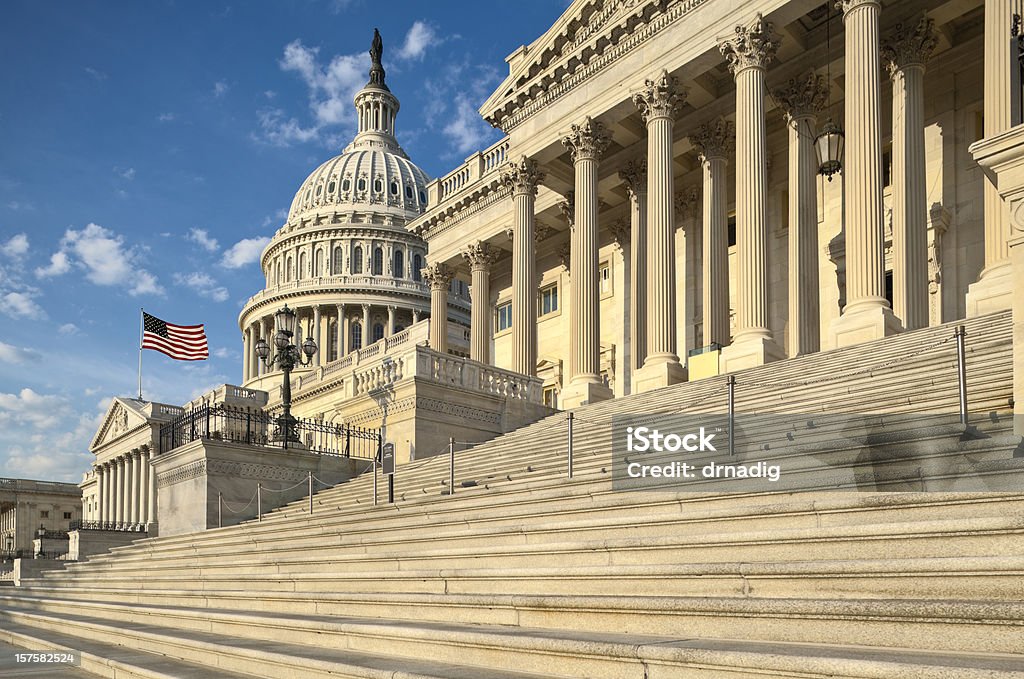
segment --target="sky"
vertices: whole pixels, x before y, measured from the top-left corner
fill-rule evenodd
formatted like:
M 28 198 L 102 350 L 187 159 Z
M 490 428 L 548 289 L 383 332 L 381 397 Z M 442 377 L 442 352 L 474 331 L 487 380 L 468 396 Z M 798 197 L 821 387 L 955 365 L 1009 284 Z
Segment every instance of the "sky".
M 388 85 L 401 102 L 396 135 L 409 156 L 432 177 L 442 175 L 502 136 L 480 119 L 476 109 L 508 73 L 504 57 L 540 36 L 567 7 L 564 0 L 477 3 L 351 0 L 148 1 L 7 0 L 0 37 L 0 476 L 79 482 L 93 459 L 87 447 L 113 396 L 136 396 L 140 308 L 174 324 L 205 323 L 212 357 L 204 362 L 176 362 L 154 351 L 143 352 L 144 398 L 179 405 L 217 385 L 241 381 L 241 340 L 236 318 L 245 300 L 264 286 L 257 259 L 270 236 L 283 222 L 295 191 L 313 169 L 342 150 L 356 130 L 352 96 L 366 82 L 373 27 L 382 31 Z

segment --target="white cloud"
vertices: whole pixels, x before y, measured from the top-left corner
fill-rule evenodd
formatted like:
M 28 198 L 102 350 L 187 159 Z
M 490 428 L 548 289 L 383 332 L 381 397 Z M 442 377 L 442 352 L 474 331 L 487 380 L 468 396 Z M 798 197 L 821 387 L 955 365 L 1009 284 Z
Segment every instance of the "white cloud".
M 207 274 L 200 272 L 194 272 L 186 274 L 175 273 L 173 277 L 176 284 L 189 288 L 201 296 L 206 297 L 216 302 L 223 302 L 228 299 L 229 294 L 226 288 L 218 285 L 217 281 Z
M 238 358 L 238 354 L 236 351 L 229 349 L 225 347 L 219 347 L 213 350 L 212 354 L 215 358 L 224 359 L 229 359 Z
M 217 239 L 210 237 L 207 230 L 196 228 L 191 228 L 186 240 L 196 243 L 209 252 L 215 252 L 220 248 Z
M 13 318 L 17 319 L 24 318 L 32 320 L 39 320 L 44 319 L 48 316 L 45 311 L 33 300 L 34 295 L 31 293 L 19 292 L 7 292 L 2 298 L 3 303 L 0 311 Z
M 136 172 L 134 168 L 130 167 L 126 169 L 115 168 L 115 172 L 116 172 L 123 178 L 130 181 L 134 179 Z
M 10 210 L 15 211 L 35 211 L 35 204 L 13 200 L 7 203 L 6 205 Z
M 50 266 L 36 270 L 37 276 L 44 277 L 65 274 L 74 264 L 86 272 L 86 278 L 94 284 L 104 286 L 121 286 L 132 296 L 151 294 L 163 295 L 163 291 L 155 276 L 140 266 L 141 255 L 138 249 L 126 246 L 124 239 L 121 235 L 94 223 L 90 223 L 81 230 L 68 229 L 62 238 L 59 251 L 52 256 Z
M 27 254 L 29 247 L 29 241 L 26 233 L 20 233 L 13 236 L 0 246 L 0 253 L 11 258 L 19 258 Z
M 17 393 L 0 393 L 0 449 L 6 449 L 6 459 L 3 464 L 3 475 L 14 477 L 79 481 L 82 473 L 91 465 L 92 457 L 88 452 L 88 445 L 102 419 L 103 411 L 78 411 L 64 396 L 38 393 L 26 387 Z
M 85 67 L 84 70 L 86 73 L 98 81 L 106 80 L 109 76 L 107 74 L 92 67 Z
M 225 95 L 229 89 L 229 85 L 225 81 L 221 80 L 222 81 L 218 81 L 214 84 L 213 91 L 214 96 L 219 98 Z
M 56 395 L 42 395 L 29 388 L 23 388 L 18 394 L 0 393 L 0 422 L 17 420 L 31 424 L 34 428 L 43 429 L 58 425 L 61 418 L 65 416 L 69 408 L 66 400 Z
M 319 134 L 319 128 L 314 126 L 310 127 L 304 127 L 294 118 L 285 119 L 285 113 L 279 109 L 261 111 L 258 115 L 261 133 L 258 138 L 275 146 L 287 147 L 296 142 L 303 143 L 316 139 Z
M 66 323 L 59 326 L 58 330 L 59 334 L 63 335 L 70 336 L 78 334 L 80 330 L 75 324 L 71 323 Z
M 423 117 L 429 129 L 440 134 L 448 140 L 451 151 L 448 156 L 464 157 L 467 153 L 484 148 L 497 139 L 497 133 L 479 115 L 477 111 L 480 103 L 488 96 L 500 79 L 499 73 L 491 67 L 475 66 L 464 63 L 454 63 L 447 66 L 439 73 L 437 78 L 430 79 L 423 85 L 430 99 Z
M 438 44 L 442 41 L 438 37 L 433 27 L 423 21 L 417 20 L 413 24 L 406 35 L 404 42 L 396 52 L 397 58 L 405 60 L 417 60 L 422 58 L 427 48 Z
M 162 123 L 174 121 L 176 118 L 176 114 L 172 112 L 165 112 L 157 115 L 157 121 Z
M 16 364 L 25 363 L 42 357 L 38 352 L 32 349 L 24 348 L 20 348 L 6 343 L 0 342 L 0 362 Z
M 271 100 L 273 99 L 277 96 L 277 92 L 273 90 L 266 90 L 263 94 L 267 99 Z
M 258 261 L 263 250 L 270 241 L 270 237 L 254 237 L 240 240 L 225 251 L 221 261 L 221 265 L 227 268 L 235 269 Z

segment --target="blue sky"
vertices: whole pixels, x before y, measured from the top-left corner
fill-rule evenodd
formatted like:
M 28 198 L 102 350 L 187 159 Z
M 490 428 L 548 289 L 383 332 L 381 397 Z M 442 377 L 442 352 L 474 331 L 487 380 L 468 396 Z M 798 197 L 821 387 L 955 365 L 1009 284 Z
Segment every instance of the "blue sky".
M 397 135 L 412 159 L 434 177 L 501 137 L 480 120 L 475 110 L 507 73 L 503 57 L 539 36 L 564 10 L 566 2 L 373 2 L 369 0 L 272 0 L 219 3 L 152 0 L 148 2 L 6 2 L 0 33 L 0 384 L 0 476 L 78 481 L 91 462 L 86 446 L 111 396 L 136 393 L 139 307 L 174 323 L 206 323 L 212 357 L 201 363 L 176 362 L 149 350 L 144 356 L 144 395 L 154 400 L 180 404 L 213 385 L 240 381 L 241 361 L 237 316 L 243 301 L 263 287 L 256 260 L 262 245 L 282 222 L 295 190 L 312 169 L 341 150 L 354 133 L 352 94 L 365 82 L 373 27 L 383 33 L 388 84 L 401 101 Z

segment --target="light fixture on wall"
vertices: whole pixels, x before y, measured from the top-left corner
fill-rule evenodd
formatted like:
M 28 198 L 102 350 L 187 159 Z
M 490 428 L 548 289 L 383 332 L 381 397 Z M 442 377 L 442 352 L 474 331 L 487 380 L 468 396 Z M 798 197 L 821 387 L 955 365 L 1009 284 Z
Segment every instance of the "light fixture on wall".
M 829 117 L 824 124 L 815 139 L 815 149 L 817 156 L 819 169 L 818 173 L 827 177 L 830 182 L 834 174 L 841 171 L 845 144 L 845 138 L 842 128 Z M 831 94 L 832 84 L 831 75 L 830 36 L 831 12 L 826 2 L 826 48 L 828 95 L 829 100 L 827 109 L 831 109 Z

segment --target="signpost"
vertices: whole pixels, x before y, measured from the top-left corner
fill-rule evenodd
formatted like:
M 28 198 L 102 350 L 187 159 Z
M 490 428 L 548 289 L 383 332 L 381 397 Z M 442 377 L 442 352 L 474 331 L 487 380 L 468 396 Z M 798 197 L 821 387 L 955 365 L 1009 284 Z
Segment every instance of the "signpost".
M 382 473 L 388 478 L 388 503 L 394 503 L 394 484 L 395 462 L 395 447 L 393 443 L 385 443 L 382 449 L 381 460 Z

